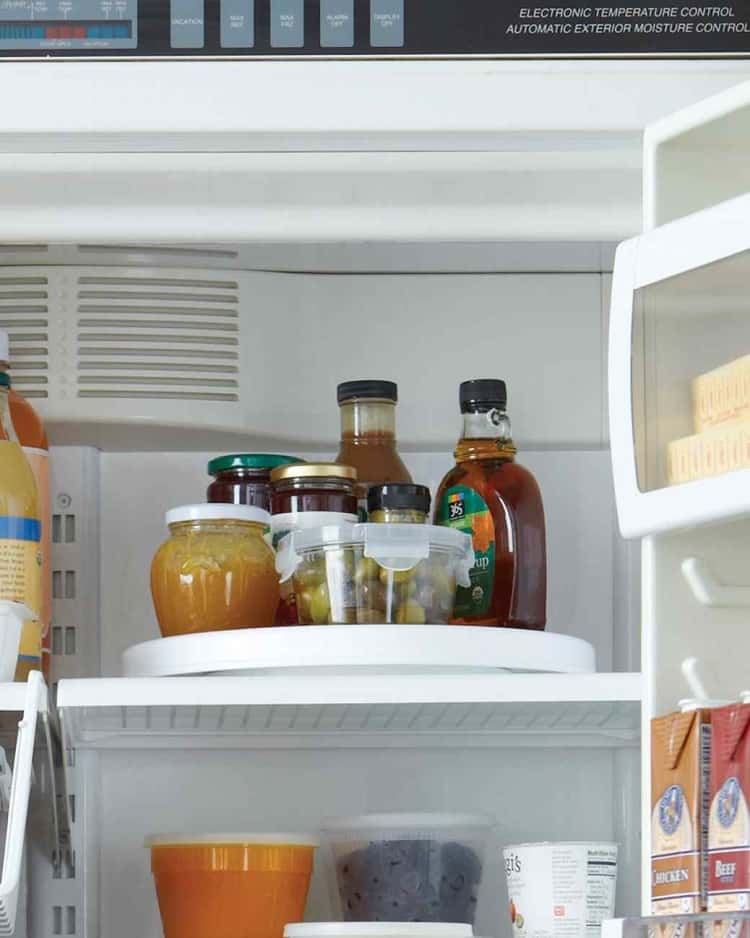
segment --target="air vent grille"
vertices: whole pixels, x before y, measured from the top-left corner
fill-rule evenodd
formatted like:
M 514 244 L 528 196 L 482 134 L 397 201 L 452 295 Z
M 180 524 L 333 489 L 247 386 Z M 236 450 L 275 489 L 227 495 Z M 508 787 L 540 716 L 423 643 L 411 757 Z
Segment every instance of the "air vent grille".
M 27 398 L 48 398 L 48 371 L 49 327 L 48 308 L 49 294 L 47 277 L 40 275 L 16 276 L 0 275 L 0 327 L 9 333 L 11 366 L 14 386 Z
M 185 400 L 233 403 L 239 400 L 239 289 L 236 281 L 229 279 L 205 279 L 186 273 L 182 275 L 99 275 L 78 277 L 77 289 L 78 370 L 77 393 L 79 398 L 105 399 L 110 398 Z

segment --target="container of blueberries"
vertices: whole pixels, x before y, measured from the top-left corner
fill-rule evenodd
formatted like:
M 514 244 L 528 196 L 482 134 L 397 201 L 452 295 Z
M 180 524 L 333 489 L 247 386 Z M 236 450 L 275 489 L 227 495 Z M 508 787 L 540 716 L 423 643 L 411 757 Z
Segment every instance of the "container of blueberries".
M 323 833 L 330 870 L 331 893 L 342 920 L 354 922 L 419 922 L 474 923 L 486 844 L 495 821 L 486 815 L 427 813 L 408 814 L 374 814 L 330 820 L 325 823 Z

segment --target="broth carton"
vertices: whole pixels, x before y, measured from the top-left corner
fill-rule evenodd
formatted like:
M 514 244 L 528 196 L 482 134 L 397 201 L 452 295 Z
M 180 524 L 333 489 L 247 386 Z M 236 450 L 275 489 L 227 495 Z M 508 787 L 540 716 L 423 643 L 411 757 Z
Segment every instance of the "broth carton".
M 707 856 L 711 737 L 711 710 L 685 700 L 680 710 L 651 720 L 651 771 L 652 915 L 680 915 L 705 911 L 707 891 L 707 870 L 705 861 Z M 683 927 L 666 924 L 656 930 L 662 938 L 686 934 Z
M 713 743 L 711 777 L 711 803 L 709 821 L 709 881 L 708 912 L 750 911 L 750 817 L 747 800 L 750 789 L 750 703 L 739 703 L 716 709 L 713 714 Z M 713 923 L 713 938 L 750 938 L 747 922 L 723 918 Z

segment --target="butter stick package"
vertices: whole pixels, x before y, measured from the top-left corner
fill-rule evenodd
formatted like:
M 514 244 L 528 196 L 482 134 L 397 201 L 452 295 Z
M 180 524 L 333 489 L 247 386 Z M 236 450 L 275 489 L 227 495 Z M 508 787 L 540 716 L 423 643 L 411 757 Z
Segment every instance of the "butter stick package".
M 687 706 L 683 709 L 651 720 L 651 771 L 652 915 L 679 915 L 706 911 L 707 871 L 705 862 L 707 855 L 711 736 L 711 709 Z M 661 938 L 671 938 L 685 934 L 685 930 L 670 924 L 658 929 Z
M 709 821 L 709 875 L 708 912 L 713 913 L 750 910 L 750 816 L 747 799 L 750 792 L 750 703 L 739 703 L 713 710 L 713 734 L 711 781 L 711 803 Z M 714 922 L 712 932 L 713 938 L 750 938 L 749 923 L 722 917 Z

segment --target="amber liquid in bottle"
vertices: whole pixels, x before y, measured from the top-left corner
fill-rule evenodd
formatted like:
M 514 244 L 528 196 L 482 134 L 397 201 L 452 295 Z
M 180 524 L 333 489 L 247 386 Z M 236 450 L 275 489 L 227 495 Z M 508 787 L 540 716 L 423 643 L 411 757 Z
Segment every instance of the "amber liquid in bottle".
M 340 446 L 335 461 L 340 464 L 352 466 L 357 470 L 358 480 L 356 490 L 360 510 L 366 512 L 366 501 L 367 491 L 370 486 L 388 482 L 413 482 L 397 451 L 395 431 L 395 405 L 394 401 L 375 399 L 357 399 L 340 404 L 341 418 L 341 433 Z
M 510 424 L 505 413 L 496 411 L 488 413 L 464 413 L 464 432 L 454 452 L 456 465 L 441 482 L 435 501 L 435 522 L 473 531 L 477 565 L 472 572 L 472 590 L 457 593 L 456 623 L 542 630 L 546 623 L 546 545 L 544 512 L 539 486 L 531 472 L 515 461 L 516 449 L 510 437 Z M 490 544 L 495 547 L 491 584 L 491 597 L 478 598 L 477 590 L 487 589 L 487 566 L 491 556 Z M 481 507 L 483 502 L 492 521 L 479 510 L 475 515 L 466 514 L 464 524 L 460 519 L 450 520 L 452 503 L 457 514 L 464 510 Z M 468 610 L 474 600 L 480 611 L 473 615 Z

